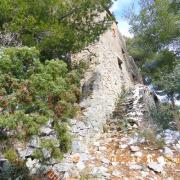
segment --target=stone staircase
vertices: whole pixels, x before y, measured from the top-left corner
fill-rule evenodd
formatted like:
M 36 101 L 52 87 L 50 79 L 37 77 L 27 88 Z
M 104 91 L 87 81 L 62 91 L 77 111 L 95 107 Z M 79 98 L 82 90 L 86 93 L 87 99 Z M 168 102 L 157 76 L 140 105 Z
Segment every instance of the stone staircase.
M 113 130 L 123 130 L 123 128 L 127 130 L 138 129 L 139 125 L 140 127 L 140 122 L 142 122 L 144 118 L 145 106 L 144 107 L 143 96 L 139 93 L 141 92 L 137 92 L 137 89 L 133 89 L 124 96 L 126 97 L 120 97 L 115 109 L 113 112 L 112 116 L 108 121 L 107 119 L 107 124 L 110 128 L 108 129 Z M 141 88 L 138 90 L 142 90 Z

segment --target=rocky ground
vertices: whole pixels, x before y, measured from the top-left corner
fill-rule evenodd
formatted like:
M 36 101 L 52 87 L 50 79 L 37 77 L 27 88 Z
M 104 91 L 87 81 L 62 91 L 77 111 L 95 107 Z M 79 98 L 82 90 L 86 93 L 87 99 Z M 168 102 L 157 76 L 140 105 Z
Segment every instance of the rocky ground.
M 140 133 L 139 125 L 144 119 L 143 105 L 141 100 L 141 96 L 135 90 L 129 99 L 128 97 L 125 102 L 118 105 L 114 112 L 114 116 L 109 120 L 104 128 L 104 132 L 98 140 L 92 144 L 89 144 L 85 151 L 83 152 L 72 153 L 69 157 L 67 163 L 62 166 L 57 166 L 56 169 L 58 172 L 61 167 L 62 173 L 60 179 L 72 180 L 79 179 L 87 180 L 85 179 L 106 180 L 135 180 L 146 179 L 159 180 L 163 179 L 176 180 L 180 179 L 180 134 L 179 132 L 168 129 L 148 139 Z M 145 129 L 147 132 L 151 131 L 151 129 Z M 124 121 L 127 123 L 124 125 Z M 127 117 L 124 119 L 120 118 Z
M 154 126 L 150 125 L 146 119 L 148 111 L 145 107 L 148 103 L 145 104 L 144 93 L 148 92 L 141 84 L 129 93 L 120 98 L 119 102 L 116 107 L 111 118 L 108 119 L 106 124 L 103 129 L 104 132 L 100 135 L 94 134 L 96 141 L 87 139 L 86 135 L 91 128 L 84 122 L 76 119 L 71 120 L 71 130 L 74 136 L 78 136 L 73 139 L 71 152 L 65 155 L 63 160 L 58 161 L 51 158 L 48 151 L 44 151 L 47 160 L 47 164 L 41 164 L 38 159 L 33 159 L 30 157 L 31 151 L 35 149 L 38 145 L 38 141 L 34 139 L 25 151 L 20 149 L 17 149 L 19 153 L 23 157 L 27 157 L 26 165 L 30 170 L 32 175 L 39 171 L 42 168 L 46 169 L 46 173 L 42 177 L 33 179 L 47 179 L 48 176 L 50 180 L 119 180 L 136 180 L 146 179 L 149 180 L 159 180 L 163 179 L 176 180 L 180 179 L 180 132 L 167 129 L 156 134 L 153 131 Z M 47 134 L 41 138 L 52 137 L 47 133 L 51 133 L 51 128 L 49 124 L 43 131 Z
M 140 137 L 136 131 L 132 130 L 125 135 L 124 132 L 112 131 L 107 132 L 102 135 L 97 142 L 89 146 L 89 148 L 86 152 L 82 153 L 78 153 L 72 154 L 69 160 L 70 163 L 73 163 L 71 168 L 61 176 L 62 179 L 71 180 L 80 179 L 84 180 L 88 179 L 97 180 L 132 180 L 138 180 L 142 179 L 153 180 L 159 180 L 163 179 L 176 180 L 180 179 L 180 152 L 179 154 L 180 141 L 176 140 L 180 138 L 180 133 L 173 131 L 167 129 L 164 133 L 164 139 L 166 140 L 166 144 L 163 148 L 159 149 L 154 148 L 150 146 Z
M 165 179 L 180 179 L 180 132 L 168 129 L 160 133 L 153 136 L 147 132 L 153 132 L 150 126 L 144 127 L 147 122 L 144 121 L 144 110 L 143 97 L 140 92 L 145 89 L 137 88 L 126 99 L 126 100 L 118 103 L 111 119 L 109 119 L 104 127 L 104 132 L 96 141 L 85 146 L 76 144 L 74 144 L 75 149 L 66 159 L 66 161 L 53 167 L 54 172 L 60 172 L 61 176 L 57 176 L 61 179 L 69 180 L 78 179 L 86 180 L 87 179 L 95 179 L 102 180 L 100 179 L 114 180 L 125 179 L 129 180 L 142 179 L 154 180 Z M 145 135 L 142 135 L 141 129 L 145 129 Z M 76 149 L 75 147 L 79 147 L 81 149 Z
M 177 148 L 180 142 L 175 145 L 171 143 L 167 145 L 161 149 L 156 149 L 151 147 L 145 142 L 143 138 L 139 138 L 138 134 L 134 132 L 125 135 L 124 133 L 118 132 L 107 132 L 109 133 L 104 133 L 97 143 L 90 147 L 89 152 L 91 158 L 85 162 L 85 169 L 79 174 L 86 179 L 113 179 L 111 180 L 125 179 L 180 179 L 180 163 L 178 158 L 180 155 Z M 82 163 L 79 157 L 73 162 L 79 165 Z M 165 138 L 170 138 L 173 136 L 169 135 L 174 131 L 165 131 L 169 134 Z M 77 157 L 82 155 L 75 154 L 73 158 Z

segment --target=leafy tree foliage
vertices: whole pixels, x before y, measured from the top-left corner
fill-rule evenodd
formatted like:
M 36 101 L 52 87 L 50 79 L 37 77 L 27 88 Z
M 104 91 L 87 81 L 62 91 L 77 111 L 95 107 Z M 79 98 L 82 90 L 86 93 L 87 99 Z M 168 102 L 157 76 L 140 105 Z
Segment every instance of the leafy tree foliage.
M 150 0 L 146 1 L 142 0 L 140 2 L 141 8 L 140 15 L 132 14 L 130 22 L 132 29 L 131 29 L 134 34 L 135 35 L 133 39 L 128 39 L 128 48 L 130 53 L 135 59 L 138 63 L 143 73 L 144 77 L 148 77 L 154 85 L 157 92 L 168 95 L 174 105 L 174 97 L 180 93 L 179 84 L 180 86 L 180 81 L 177 81 L 178 78 L 177 67 L 179 63 L 179 44 L 180 26 L 179 22 L 180 18 L 180 8 L 179 3 L 175 1 L 163 0 L 158 0 L 154 1 Z
M 25 47 L 19 48 L 4 48 L 0 50 L 0 130 L 5 134 L 8 132 L 12 132 L 9 137 L 9 146 L 15 139 L 28 140 L 33 135 L 39 135 L 39 131 L 41 126 L 46 123 L 49 119 L 53 120 L 54 129 L 57 133 L 60 146 L 59 151 L 61 153 L 67 152 L 70 147 L 70 139 L 65 124 L 63 123 L 67 118 L 71 118 L 75 115 L 77 108 L 75 105 L 79 100 L 80 96 L 80 89 L 79 91 L 80 80 L 84 71 L 82 67 L 69 71 L 66 63 L 57 59 L 55 60 L 46 60 L 43 64 L 39 59 L 39 51 L 34 48 Z M 57 153 L 57 147 L 56 149 L 56 155 Z
M 19 34 L 19 40 L 22 41 L 22 44 L 28 46 L 37 46 L 41 53 L 41 58 L 45 59 L 56 58 L 58 57 L 63 58 L 70 52 L 74 52 L 81 49 L 89 43 L 93 41 L 106 29 L 112 17 L 102 16 L 101 12 L 102 13 L 111 6 L 113 0 L 98 0 L 100 1 L 92 0 L 70 0 L 66 1 L 62 0 L 30 0 L 0 0 L 0 31 L 5 32 L 11 32 Z
M 166 104 L 162 104 L 161 107 L 161 109 L 153 108 L 150 110 L 150 114 L 155 124 L 156 124 L 162 129 L 168 129 L 170 127 L 170 123 L 173 122 L 174 118 L 174 115 L 170 107 L 168 107 L 170 106 Z
M 170 1 L 168 0 L 158 0 L 154 1 L 150 0 L 146 1 L 142 0 L 140 2 L 141 7 L 141 11 L 139 15 L 133 15 L 130 22 L 132 26 L 132 32 L 144 42 L 145 46 L 146 47 L 154 51 L 160 50 L 168 45 L 178 38 L 180 34 L 180 26 L 178 22 L 179 22 L 180 16 L 178 12 L 178 14 L 174 13 L 172 5 Z

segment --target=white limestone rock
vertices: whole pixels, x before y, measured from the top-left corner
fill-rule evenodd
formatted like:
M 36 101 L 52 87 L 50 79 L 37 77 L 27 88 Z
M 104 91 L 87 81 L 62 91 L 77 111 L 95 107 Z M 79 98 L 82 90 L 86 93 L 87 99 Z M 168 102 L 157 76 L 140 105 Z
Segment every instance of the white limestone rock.
M 163 171 L 163 166 L 160 164 L 156 162 L 150 162 L 149 164 L 148 162 L 148 167 L 155 172 L 160 173 Z
M 130 150 L 133 152 L 141 151 L 139 150 L 141 149 L 137 146 L 130 146 Z
M 137 157 L 142 157 L 143 155 L 143 153 L 139 151 L 138 151 L 134 153 L 134 156 Z
M 142 170 L 142 166 L 141 165 L 133 164 L 129 166 L 130 169 L 135 170 Z
M 56 164 L 53 166 L 53 169 L 58 172 L 66 172 L 71 169 L 73 169 L 71 168 L 75 165 L 72 163 L 65 163 L 67 162 L 63 163 L 64 162 Z
M 118 177 L 120 177 L 122 175 L 121 171 L 116 170 L 112 172 L 112 175 Z
M 55 131 L 54 130 L 46 126 L 42 127 L 41 127 L 40 131 L 42 135 L 46 136 L 51 134 Z
M 26 159 L 26 157 L 28 157 L 32 155 L 35 149 L 33 148 L 27 147 L 26 149 L 18 148 L 16 148 L 19 155 L 22 159 Z
M 33 136 L 30 140 L 29 144 L 27 144 L 31 147 L 36 148 L 40 148 L 40 138 L 37 136 Z
M 168 147 L 164 147 L 164 153 L 167 157 L 168 156 L 172 157 L 173 155 L 173 151 Z
M 86 148 L 85 144 L 84 144 L 80 141 L 78 140 L 74 140 L 72 143 L 72 152 L 77 153 L 82 153 L 86 152 Z
M 80 172 L 81 171 L 84 169 L 85 169 L 86 166 L 85 166 L 84 162 L 81 161 L 77 163 L 76 166 Z
M 108 159 L 104 158 L 102 158 L 101 161 L 105 164 L 109 164 L 110 162 Z
M 31 158 L 28 158 L 26 162 L 26 165 L 29 170 L 30 170 L 30 174 L 33 175 L 38 174 L 39 170 L 42 166 L 39 162 L 40 161 L 36 159 L 32 160 Z
M 100 174 L 101 175 L 105 173 L 107 173 L 108 169 L 102 166 L 100 167 L 94 167 L 92 170 L 92 175 L 95 176 L 99 175 Z
M 47 150 L 49 149 L 42 148 L 43 157 L 46 159 L 49 159 L 51 156 L 51 151 Z
M 165 158 L 162 156 L 161 156 L 157 158 L 157 162 L 164 166 L 166 163 Z
M 124 149 L 128 147 L 128 145 L 126 144 L 120 144 L 119 147 L 120 149 Z

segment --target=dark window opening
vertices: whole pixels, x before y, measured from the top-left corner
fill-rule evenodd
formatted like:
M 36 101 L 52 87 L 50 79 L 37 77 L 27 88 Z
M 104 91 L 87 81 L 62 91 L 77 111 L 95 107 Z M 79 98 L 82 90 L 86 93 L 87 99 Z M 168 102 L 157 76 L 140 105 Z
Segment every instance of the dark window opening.
M 159 101 L 157 96 L 155 95 L 154 94 L 154 99 L 155 103 L 158 103 Z
M 159 100 L 157 96 L 154 92 L 151 92 L 151 96 L 152 95 L 154 100 L 156 104 L 160 101 Z
M 118 64 L 120 69 L 122 70 L 122 66 L 123 62 L 118 58 Z
M 137 82 L 137 78 L 133 73 L 132 75 L 133 81 L 136 82 Z

